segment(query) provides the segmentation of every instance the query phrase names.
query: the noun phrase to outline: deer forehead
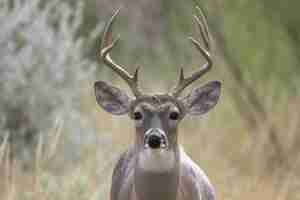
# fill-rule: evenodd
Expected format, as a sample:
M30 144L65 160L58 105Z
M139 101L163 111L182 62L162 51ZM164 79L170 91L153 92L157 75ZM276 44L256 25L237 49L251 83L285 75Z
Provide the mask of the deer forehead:
M131 105L131 109L133 112L137 110L145 110L151 112L162 112L170 110L170 111L174 111L183 112L184 108L183 104L178 100L175 98L171 97L167 95L154 95L152 96L148 96L141 98L136 99Z
M177 111L179 110L175 104L171 102L167 102L159 104L154 104L150 102L142 102L135 106L134 110L142 110L153 113L159 113L171 110Z

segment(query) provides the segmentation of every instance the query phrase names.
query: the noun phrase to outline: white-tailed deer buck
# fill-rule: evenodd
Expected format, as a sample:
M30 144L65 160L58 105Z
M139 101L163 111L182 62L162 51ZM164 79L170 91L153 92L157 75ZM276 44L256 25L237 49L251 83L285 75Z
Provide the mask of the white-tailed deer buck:
M101 57L104 63L127 82L133 93L136 98L130 98L125 92L102 81L97 81L94 86L96 98L99 105L106 111L115 115L119 115L128 114L131 119L135 121L136 133L134 144L122 155L114 169L112 180L111 195L111 200L214 200L215 196L213 188L204 172L190 159L178 142L178 133L177 128L179 123L187 114L192 115L202 115L215 106L219 98L221 84L217 81L212 81L201 87L194 89L185 97L181 98L180 95L184 89L211 69L212 63L210 52L209 34L205 16L199 7L197 10L200 14L195 16L195 20L200 31L205 48L201 46L200 42L193 38L189 38L192 43L201 54L206 59L207 63L189 77L185 77L182 68L180 73L179 82L169 94L147 95L142 93L138 86L138 69L132 77L124 68L114 62L110 56L110 52L117 43L119 39L112 39L112 25L119 11L118 9L111 18L105 28L102 40L101 51Z

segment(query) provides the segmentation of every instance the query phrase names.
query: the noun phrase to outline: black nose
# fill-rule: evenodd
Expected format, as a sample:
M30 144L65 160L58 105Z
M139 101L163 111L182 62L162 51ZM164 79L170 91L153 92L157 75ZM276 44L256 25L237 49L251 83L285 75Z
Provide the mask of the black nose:
M161 137L160 137L157 135L150 135L149 138L148 143L149 147L155 149L160 147L161 143Z

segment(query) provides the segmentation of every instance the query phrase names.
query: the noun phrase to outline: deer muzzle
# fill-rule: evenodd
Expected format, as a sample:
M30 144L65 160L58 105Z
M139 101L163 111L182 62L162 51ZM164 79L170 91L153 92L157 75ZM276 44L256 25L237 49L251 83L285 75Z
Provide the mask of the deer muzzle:
M144 138L144 147L147 148L156 149L160 148L163 149L168 147L168 140L164 131L158 128L152 128L146 131Z

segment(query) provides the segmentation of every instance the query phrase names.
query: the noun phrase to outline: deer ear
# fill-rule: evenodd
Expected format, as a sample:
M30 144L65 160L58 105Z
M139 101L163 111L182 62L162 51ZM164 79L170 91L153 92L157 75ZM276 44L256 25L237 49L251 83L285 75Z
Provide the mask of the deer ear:
M128 113L130 105L131 100L127 95L125 92L102 81L96 81L94 85L95 94L97 102L104 110L112 114L116 115L120 115Z
M201 115L205 113L215 106L218 101L220 95L221 83L217 81L212 81L201 87L199 87L191 91L191 93L182 99L183 102L186 108L188 114L195 115Z

